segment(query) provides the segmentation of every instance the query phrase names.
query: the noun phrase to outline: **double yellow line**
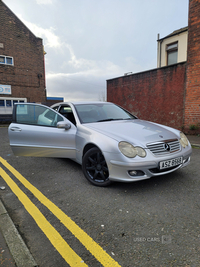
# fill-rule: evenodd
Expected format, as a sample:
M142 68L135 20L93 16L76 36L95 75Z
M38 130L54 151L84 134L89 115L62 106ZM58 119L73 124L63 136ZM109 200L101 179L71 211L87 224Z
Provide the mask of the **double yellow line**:
M21 183L45 206L57 217L60 221L85 247L103 266L108 267L120 267L120 265L109 255L86 233L59 208L39 191L39 190L30 183L16 170L5 160L0 156L0 161ZM84 262L70 247L67 243L52 225L51 225L40 211L27 196L17 185L4 170L0 166L0 174L5 181L13 192L18 198L24 206L25 208L33 218L37 224L60 254L70 266L75 267L84 266L88 266Z

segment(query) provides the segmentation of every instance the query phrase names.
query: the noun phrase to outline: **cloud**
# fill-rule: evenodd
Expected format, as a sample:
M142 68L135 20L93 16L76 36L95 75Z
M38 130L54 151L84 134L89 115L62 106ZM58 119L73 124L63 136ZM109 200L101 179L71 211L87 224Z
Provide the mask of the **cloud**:
M52 4L54 2L51 0L36 0L37 4L42 5Z
M102 77L97 78L96 76L90 76L80 73L71 74L63 73L50 73L48 74L47 75L47 80L48 96L51 96L64 97L65 101L69 101L96 100L102 100L99 98L102 98L102 93L104 96L106 87L105 83L105 79L104 77L104 82L102 84Z
M54 32L55 32L55 29L52 27L51 27L47 29L41 27L34 23L32 23L23 19L21 15L18 15L18 16L20 19L36 36L41 38L44 39L45 45L45 47L56 48L58 48L62 46L60 39Z
M63 43L61 48L59 49L64 50L68 50L69 54L69 58L65 61L64 60L61 69L63 70L60 72L56 71L56 72L49 71L46 75L47 85L47 95L50 96L64 97L65 101L104 100L107 98L105 96L106 92L106 80L118 76L122 76L127 70L127 65L129 70L133 71L134 69L143 68L138 65L133 57L125 58L123 64L120 66L108 60L94 60L82 58L78 58L75 54L71 45Z
M120 75L122 70L119 66L108 60L95 60L77 57L71 44L69 44L61 40L60 37L55 34L55 29L51 27L49 29L45 29L33 23L27 21L20 17L20 18L35 35L43 38L45 46L45 52L47 49L46 62L46 76L47 92L48 96L60 96L72 101L76 99L81 100L87 99L94 100L100 100L105 93L106 85L106 80L112 76ZM53 71L52 65L56 65L56 70Z
M146 31L147 23L142 24L140 16L136 21L136 17L131 14L136 14L140 11L141 7L137 2L128 1L128 7L118 3L115 7L115 13L111 12L113 5L111 4L107 7L107 1L97 5L102 8L96 10L96 4L90 1L85 5L80 1L78 7L76 2L58 2L59 5L52 5L56 0L36 0L38 5L49 5L37 7L37 12L41 15L42 20L36 20L33 16L31 22L27 16L25 21L21 16L20 18L35 35L43 39L44 47L46 54L45 58L47 95L63 97L67 100L85 100L83 99L99 100L100 96L105 93L106 87L106 80L124 75L129 72L135 73L156 67L156 41L152 42L155 32L153 32L155 25L149 22L152 30ZM142 12L141 14L142 18L147 17L148 20L152 15L154 10L153 7L150 13ZM137 20L139 26L135 27ZM95 9L95 13L90 12ZM128 8L129 4L132 9ZM121 16L121 8L123 12ZM106 10L103 9L106 5Z
M187 24L188 0L178 0L174 1L156 0L150 1L146 0L140 1L135 0L119 1L110 0L96 1L89 0L85 1L79 0L75 1L55 0L20 0L20 5L14 0L6 0L14 14L23 14L18 16L36 36L43 39L44 48L47 53L45 57L45 63L47 92L47 96L64 97L65 101L72 100L100 100L105 93L106 89L106 80L121 76L129 72L136 73L150 69L156 68L156 52L157 44L156 39L158 31L163 36Z
M78 101L86 100L101 100L105 94L106 88L106 80L112 75L116 74L116 73L120 74L121 72L120 68L112 63L108 61L95 61L83 59L76 59L76 57L68 64L72 64L77 70L72 73L66 73L62 72L58 73L54 73L50 72L46 74L48 96L57 96L64 97L66 101L80 100Z
M35 35L42 38L47 54L45 57L46 67L46 74L47 96L64 97L65 101L101 100L105 99L106 89L106 80L115 77L121 76L128 72L137 72L143 69L133 56L124 57L120 62L114 62L108 59L99 59L95 58L91 59L77 56L72 45L61 39L56 33L56 29L52 27L46 29L36 24L26 21L22 18L20 18Z

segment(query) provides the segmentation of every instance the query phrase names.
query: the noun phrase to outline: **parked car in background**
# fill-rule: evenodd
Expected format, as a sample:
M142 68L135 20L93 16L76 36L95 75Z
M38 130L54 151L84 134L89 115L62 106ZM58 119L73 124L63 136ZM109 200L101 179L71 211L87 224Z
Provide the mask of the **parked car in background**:
M170 173L188 165L190 161L190 156L192 152L191 146L186 136L178 130L151 122L141 120L122 108L112 103L104 102L76 102L68 103L62 102L54 105L50 108L46 106L32 103L16 103L13 112L13 121L10 125L8 130L11 147L15 155L21 156L42 157L56 157L69 158L81 164L83 172L88 181L97 186L107 186L113 181L128 182L132 182Z

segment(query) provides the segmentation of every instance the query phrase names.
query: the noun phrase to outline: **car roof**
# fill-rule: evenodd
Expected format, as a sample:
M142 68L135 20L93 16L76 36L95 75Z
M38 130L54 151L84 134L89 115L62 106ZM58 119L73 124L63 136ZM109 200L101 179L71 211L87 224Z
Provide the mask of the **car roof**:
M69 102L60 102L53 105L52 106L58 105L69 104L77 105L82 104L111 104L111 102L96 101L71 101Z

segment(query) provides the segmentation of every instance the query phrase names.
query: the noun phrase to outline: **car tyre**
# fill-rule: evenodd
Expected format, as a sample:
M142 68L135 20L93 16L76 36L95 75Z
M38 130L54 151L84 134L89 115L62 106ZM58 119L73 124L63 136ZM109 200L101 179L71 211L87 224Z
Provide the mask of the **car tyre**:
M94 185L99 186L107 186L111 184L111 182L109 179L109 173L108 169L107 164L103 155L101 151L96 147L95 147L93 148L92 148L86 152L83 158L82 167L83 172L87 180Z

